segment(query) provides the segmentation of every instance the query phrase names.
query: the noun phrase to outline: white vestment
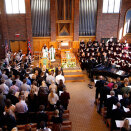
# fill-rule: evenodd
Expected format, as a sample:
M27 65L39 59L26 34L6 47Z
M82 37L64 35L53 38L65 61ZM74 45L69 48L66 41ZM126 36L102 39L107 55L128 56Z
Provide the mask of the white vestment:
M55 61L55 48L51 47L49 50L50 55L50 59L51 61Z
M44 47L42 48L43 58L47 58L48 56L48 50L47 46L44 50Z

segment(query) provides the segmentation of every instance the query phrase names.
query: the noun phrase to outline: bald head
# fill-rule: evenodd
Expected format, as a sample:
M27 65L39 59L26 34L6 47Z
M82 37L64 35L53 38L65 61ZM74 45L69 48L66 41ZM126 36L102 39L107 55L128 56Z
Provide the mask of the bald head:
M99 76L99 80L103 80L103 76Z
M113 96L115 95L115 92L114 91L110 91L110 95Z
M119 102L116 104L117 108L120 108L121 107L121 103Z

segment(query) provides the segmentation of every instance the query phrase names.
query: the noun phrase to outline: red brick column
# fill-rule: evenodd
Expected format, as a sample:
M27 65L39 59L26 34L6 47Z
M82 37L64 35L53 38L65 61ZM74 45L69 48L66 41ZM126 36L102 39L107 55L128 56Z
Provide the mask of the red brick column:
M8 32L7 21L7 17L4 3L4 0L0 0L0 9L1 13L0 14L1 20L0 24L1 22L1 42L3 43L0 43L0 59L4 58L5 56L5 41L7 41L8 46L9 44Z
M50 0L50 9L51 23L51 41L56 41L56 0Z
M33 48L32 35L32 30L31 17L31 9L30 0L25 0L26 10L26 22L27 36L27 40L30 40L31 45L31 49L33 52Z
M74 0L74 41L79 41L79 0Z

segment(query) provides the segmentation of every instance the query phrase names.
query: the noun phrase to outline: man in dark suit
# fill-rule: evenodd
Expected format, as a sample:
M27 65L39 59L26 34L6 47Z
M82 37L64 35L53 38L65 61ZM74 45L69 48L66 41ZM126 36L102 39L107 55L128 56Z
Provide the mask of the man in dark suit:
M120 100L121 105L125 107L129 106L129 104L130 102L127 94L124 94L123 97L124 98Z
M88 61L88 68L89 74L89 78L93 79L93 72L92 71L93 67L93 63L92 58L93 60L92 56L91 56Z
M67 107L69 103L70 95L66 90L68 90L66 88L62 89L65 91L61 94L60 99L60 101L65 110L67 110Z
M14 91L10 89L9 92L9 93L6 97L6 98L11 100L12 104L14 105L18 102L19 102L18 98L14 95Z
M107 106L107 118L110 118L111 116L111 115L113 104L116 105L118 101L118 99L119 98L115 97L115 92L114 91L110 91L110 93L111 97L107 99L106 103L105 104L106 108Z
M117 109L112 110L111 117L111 130L112 130L116 129L116 125L115 120L121 120L125 117L125 113L123 109L121 109L121 105L119 101L117 104Z
M98 98L99 93L100 94L101 89L104 85L105 81L103 80L103 76L99 76L99 80L97 81L95 85L96 89L95 100L95 104L97 100Z
M101 109L106 100L108 94L110 94L110 90L112 90L107 86L103 86L102 88L101 86L100 95L100 103L98 111L99 115L101 113Z

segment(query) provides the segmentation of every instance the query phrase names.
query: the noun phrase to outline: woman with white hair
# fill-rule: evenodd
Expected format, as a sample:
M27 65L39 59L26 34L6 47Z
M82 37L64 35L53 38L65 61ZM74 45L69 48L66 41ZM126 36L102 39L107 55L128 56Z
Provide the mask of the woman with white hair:
M55 83L56 82L52 80L51 85L49 87L50 92L51 90L55 90L56 93L57 91L57 87Z
M51 90L51 91L48 96L48 100L50 105L50 110L54 110L54 107L59 99L58 95L55 93L55 90Z

